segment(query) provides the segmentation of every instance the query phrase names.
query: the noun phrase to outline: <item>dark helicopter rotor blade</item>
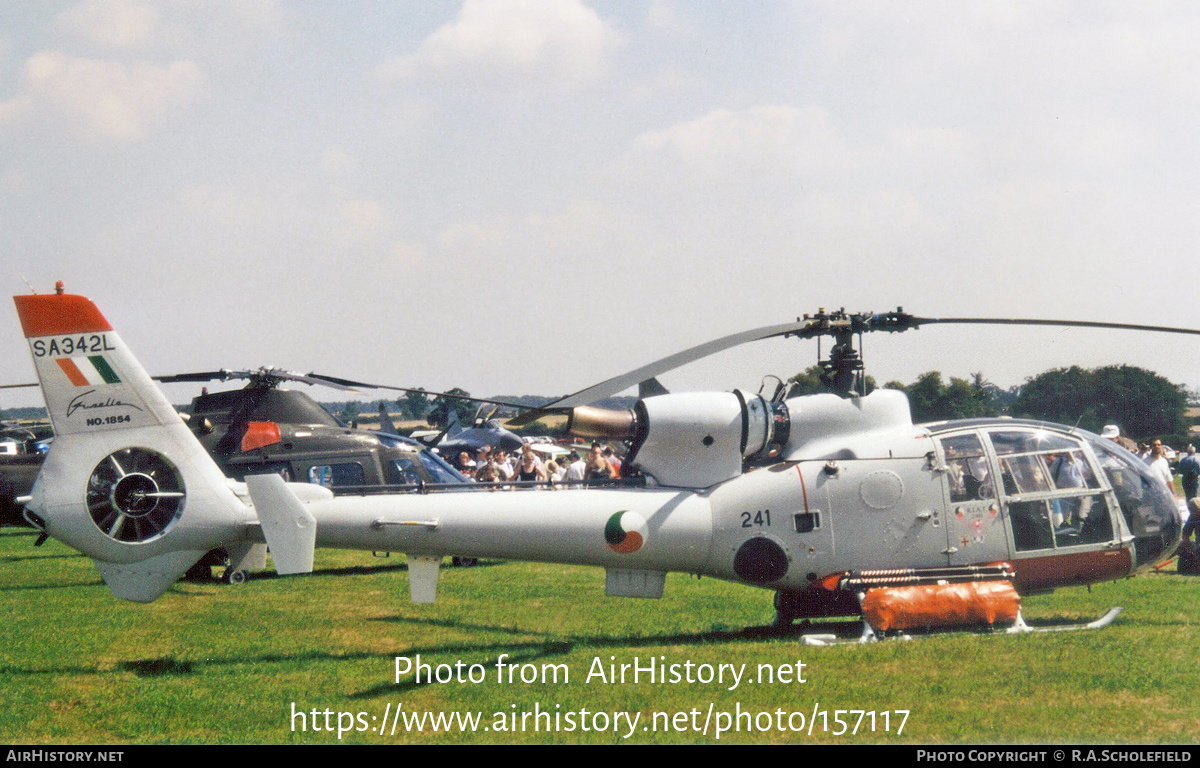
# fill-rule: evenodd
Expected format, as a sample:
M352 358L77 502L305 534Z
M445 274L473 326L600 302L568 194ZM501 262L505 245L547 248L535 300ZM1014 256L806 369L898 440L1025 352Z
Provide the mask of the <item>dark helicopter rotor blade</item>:
M302 374L286 371L272 370L270 374L286 380L295 381L307 384L314 385L321 385L344 391L358 393L358 391L353 385L328 379L314 374Z
M179 374L166 376L153 376L152 379L161 383L167 384L180 383L195 383L213 381L217 380L224 381L233 377L233 372L224 369L216 371L199 372Z
M408 388L389 385L375 384L334 377L309 372L306 378L311 379L315 382L348 388L357 387L388 390L394 391L419 393L424 395L482 403L522 410L529 410L532 406L497 400L444 392L433 391L416 388Z
M267 383L271 386L280 381L293 381L313 385L320 385L351 392L358 392L351 386L345 385L335 379L325 379L272 367L265 367L255 370L232 370L226 369L151 377L155 380L165 384L186 383L198 383L212 381L228 381L234 379L247 379L258 384Z

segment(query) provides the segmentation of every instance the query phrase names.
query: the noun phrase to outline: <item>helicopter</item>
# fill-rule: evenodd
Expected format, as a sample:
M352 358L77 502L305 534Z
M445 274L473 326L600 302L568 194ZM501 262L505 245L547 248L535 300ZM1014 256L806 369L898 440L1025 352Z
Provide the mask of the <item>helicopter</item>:
M1126 577L1166 560L1180 542L1182 519L1172 492L1137 457L1098 436L1065 426L1001 418L913 425L905 395L894 390L854 393L862 368L852 337L872 330L903 331L933 322L980 322L917 318L902 312L871 314L825 313L726 337L658 361L533 410L523 420L566 411L572 435L628 442L624 478L546 492L510 482L502 493L481 484L431 485L414 494L339 493L320 485L290 482L277 473L245 475L243 482L227 480L94 304L85 297L60 293L14 297L57 436L24 510L33 525L91 557L114 596L138 602L152 602L205 552L223 546L235 551L266 542L280 574L311 572L315 546L406 553L412 601L434 603L442 556L498 557L603 567L608 596L659 598L669 571L711 576L773 591L777 627L820 617L863 616L864 637L921 626L1007 622L1020 629L1019 595ZM773 336L818 337L835 337L822 376L838 393L792 396L782 383L769 392L667 392L654 378L665 370L740 343ZM66 370L92 356L114 375L96 387L76 387ZM630 411L610 411L585 405L639 383L644 394Z
M293 479L333 487L345 487L464 482L464 477L418 441L399 436L383 410L380 432L344 425L304 392L279 387L285 381L318 384L347 391L355 391L331 377L296 373L266 366L257 370L237 371L223 370L155 377L160 383L176 383L244 379L248 382L242 389L211 393L206 390L193 399L187 421L195 436L228 476L239 481L249 474L277 473L287 480Z
M0 422L0 525L22 525L21 508L15 501L17 497L27 494L32 487L44 458L45 443L35 435L34 431L24 426Z

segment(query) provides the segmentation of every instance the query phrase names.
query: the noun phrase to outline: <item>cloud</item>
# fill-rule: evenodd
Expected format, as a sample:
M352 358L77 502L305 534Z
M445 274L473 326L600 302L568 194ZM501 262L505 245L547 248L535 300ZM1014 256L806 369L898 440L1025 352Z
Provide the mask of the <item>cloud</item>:
M698 33L698 28L693 20L680 15L673 6L661 0L654 0L646 12L646 24L648 28L664 33L675 35L693 36Z
M357 170L358 162L354 155L340 148L332 148L323 152L319 159L319 167L322 173L328 177L338 179L344 178L352 174Z
M489 219L458 222L442 229L435 237L436 248L443 256L452 256L457 263L478 265L514 262L518 258L524 263L545 259L551 261L596 259L623 249L633 239L635 231L618 208L580 199L550 214L532 214L520 217L506 214Z
M22 95L7 101L0 102L0 125L5 125L17 121L29 113L32 108L31 100L28 95Z
M368 243L377 242L379 238L388 232L391 226L389 218L381 204L374 199L357 199L341 202L337 207L337 219L339 223L340 239L358 243Z
M595 83L603 73L608 55L619 42L619 37L612 27L578 0L467 0L456 20L438 29L424 41L415 53L392 58L381 64L377 71L382 78L400 80L431 79L444 84L511 89L533 86L572 91Z
M185 50L188 56L204 60L226 61L233 54L260 50L263 42L278 34L284 26L285 15L278 0L206 0L202 4L190 0L83 0L57 15L58 26L84 41L114 51L154 49L180 56Z
M812 107L801 108L787 105L761 105L742 110L717 109L697 119L640 135L634 141L635 149L641 153L671 159L689 168L713 175L759 168L797 171L805 168L828 167L831 162L844 162L851 152L835 134L823 109Z
M37 104L80 121L88 132L103 138L125 141L141 138L152 124L168 118L173 111L194 101L205 88L205 78L196 64L189 61L176 61L164 66L145 62L125 63L73 57L58 51L42 51L26 61L25 72L30 99Z
M61 13L59 22L88 40L115 48L123 48L147 43L152 39L160 22L159 8L153 3L140 0L87 0Z

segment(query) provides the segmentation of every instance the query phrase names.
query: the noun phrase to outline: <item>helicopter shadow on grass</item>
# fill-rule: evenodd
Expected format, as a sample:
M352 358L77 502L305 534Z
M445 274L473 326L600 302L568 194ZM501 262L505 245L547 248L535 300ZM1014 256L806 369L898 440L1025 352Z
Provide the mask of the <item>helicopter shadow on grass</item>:
M206 658L202 660L179 659L173 655L142 659L119 660L112 668L93 666L60 666L39 668L35 667L0 666L0 675L106 675L122 672L129 672L140 678L179 676L202 674L206 668L262 663L328 662L333 661L359 661L379 658L379 654L366 652L339 654L323 652L310 652L287 655L279 654L264 654L257 657L238 657L219 659Z
M406 650L405 655L474 652L491 653L488 658L478 663L486 667L495 665L503 653L506 664L515 665L564 656L576 650L612 648L637 648L679 645L697 645L746 641L766 637L783 637L800 636L799 627L792 633L790 628L776 632L756 632L754 627L741 630L714 629L705 631L651 635L639 634L620 636L597 635L562 638L537 630L526 630L518 627L482 624L440 619L426 619L397 616L378 620L389 622L421 625L429 627L515 635L540 636L544 639L522 643L467 643L454 646L437 646L415 647ZM347 696L352 699L370 699L381 695L405 693L437 683L433 681L418 682L415 678L400 683L380 685ZM861 624L850 622L859 632Z
M792 640L817 630L849 640L861 632L861 621L841 620L796 624L789 627L750 627L740 630L715 629L706 631L648 635L556 637L542 631L458 621L397 616L376 620L387 622L535 637L526 641L478 643L470 642L434 643L406 648L407 656L479 653L489 654L483 665L494 665L504 653L507 664L520 664L561 657L577 650L615 648L633 649L675 645L698 645L765 640ZM235 665L358 662L386 659L396 655L364 651L343 653L309 651L289 654L264 653L260 655L196 660L178 658L173 655L119 661L112 669L96 666L34 667L0 666L0 675L107 675L116 672L128 672L140 678L179 677L204 674L205 670ZM423 688L431 682L417 682L415 678L401 683L379 685L346 695L353 700L370 699L381 695L403 693ZM918 636L973 633L969 630L912 633ZM1037 620L1038 624L1055 622L1056 618L1044 617ZM997 630L978 634L1003 635L1003 631Z
M46 590L69 589L81 587L101 587L105 586L103 581L97 578L97 580L68 583L38 584L17 584L0 586L0 592L11 592L29 590Z
M15 563L24 561L35 560L66 559L80 558L85 556L78 553L66 553L62 554L45 554L15 555L0 557L0 563Z
M406 562L397 562L374 565L359 565L320 569L314 569L311 573L303 574L301 578L312 578L334 576L370 575L396 572L408 572L408 567ZM297 574L283 575L271 571L247 573L246 582L259 581L270 582L280 579L297 579ZM225 579L213 576L184 580L189 583L198 584L224 584ZM482 568L503 565L506 561L498 560L478 560L471 568Z
M277 654L265 653L254 656L194 659L180 658L170 654L151 658L119 660L111 667L73 665L69 666L28 667L10 665L0 666L0 675L106 675L123 672L129 672L140 678L183 676L199 675L210 669L251 664L289 664L302 663L357 662L390 658L390 655L364 651L343 653L320 651L311 651L289 654ZM459 644L447 644L424 647L413 651L427 654L458 653L474 650L479 646ZM516 643L508 647L518 650L543 646L547 643Z

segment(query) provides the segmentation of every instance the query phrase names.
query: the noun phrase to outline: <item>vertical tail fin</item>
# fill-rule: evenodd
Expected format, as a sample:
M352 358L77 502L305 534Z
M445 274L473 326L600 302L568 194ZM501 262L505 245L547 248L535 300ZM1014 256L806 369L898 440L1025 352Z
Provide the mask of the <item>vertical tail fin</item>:
M179 421L178 415L94 304L86 297L58 293L43 295L23 295L14 297L23 330L27 339L56 436L86 433L91 434L135 427L168 425Z
M53 294L16 296L15 301L56 436L26 508L44 524L45 531L95 559L106 582L117 596L140 601L153 600L207 550L241 539L250 513L231 491L222 473L92 301L61 292Z

